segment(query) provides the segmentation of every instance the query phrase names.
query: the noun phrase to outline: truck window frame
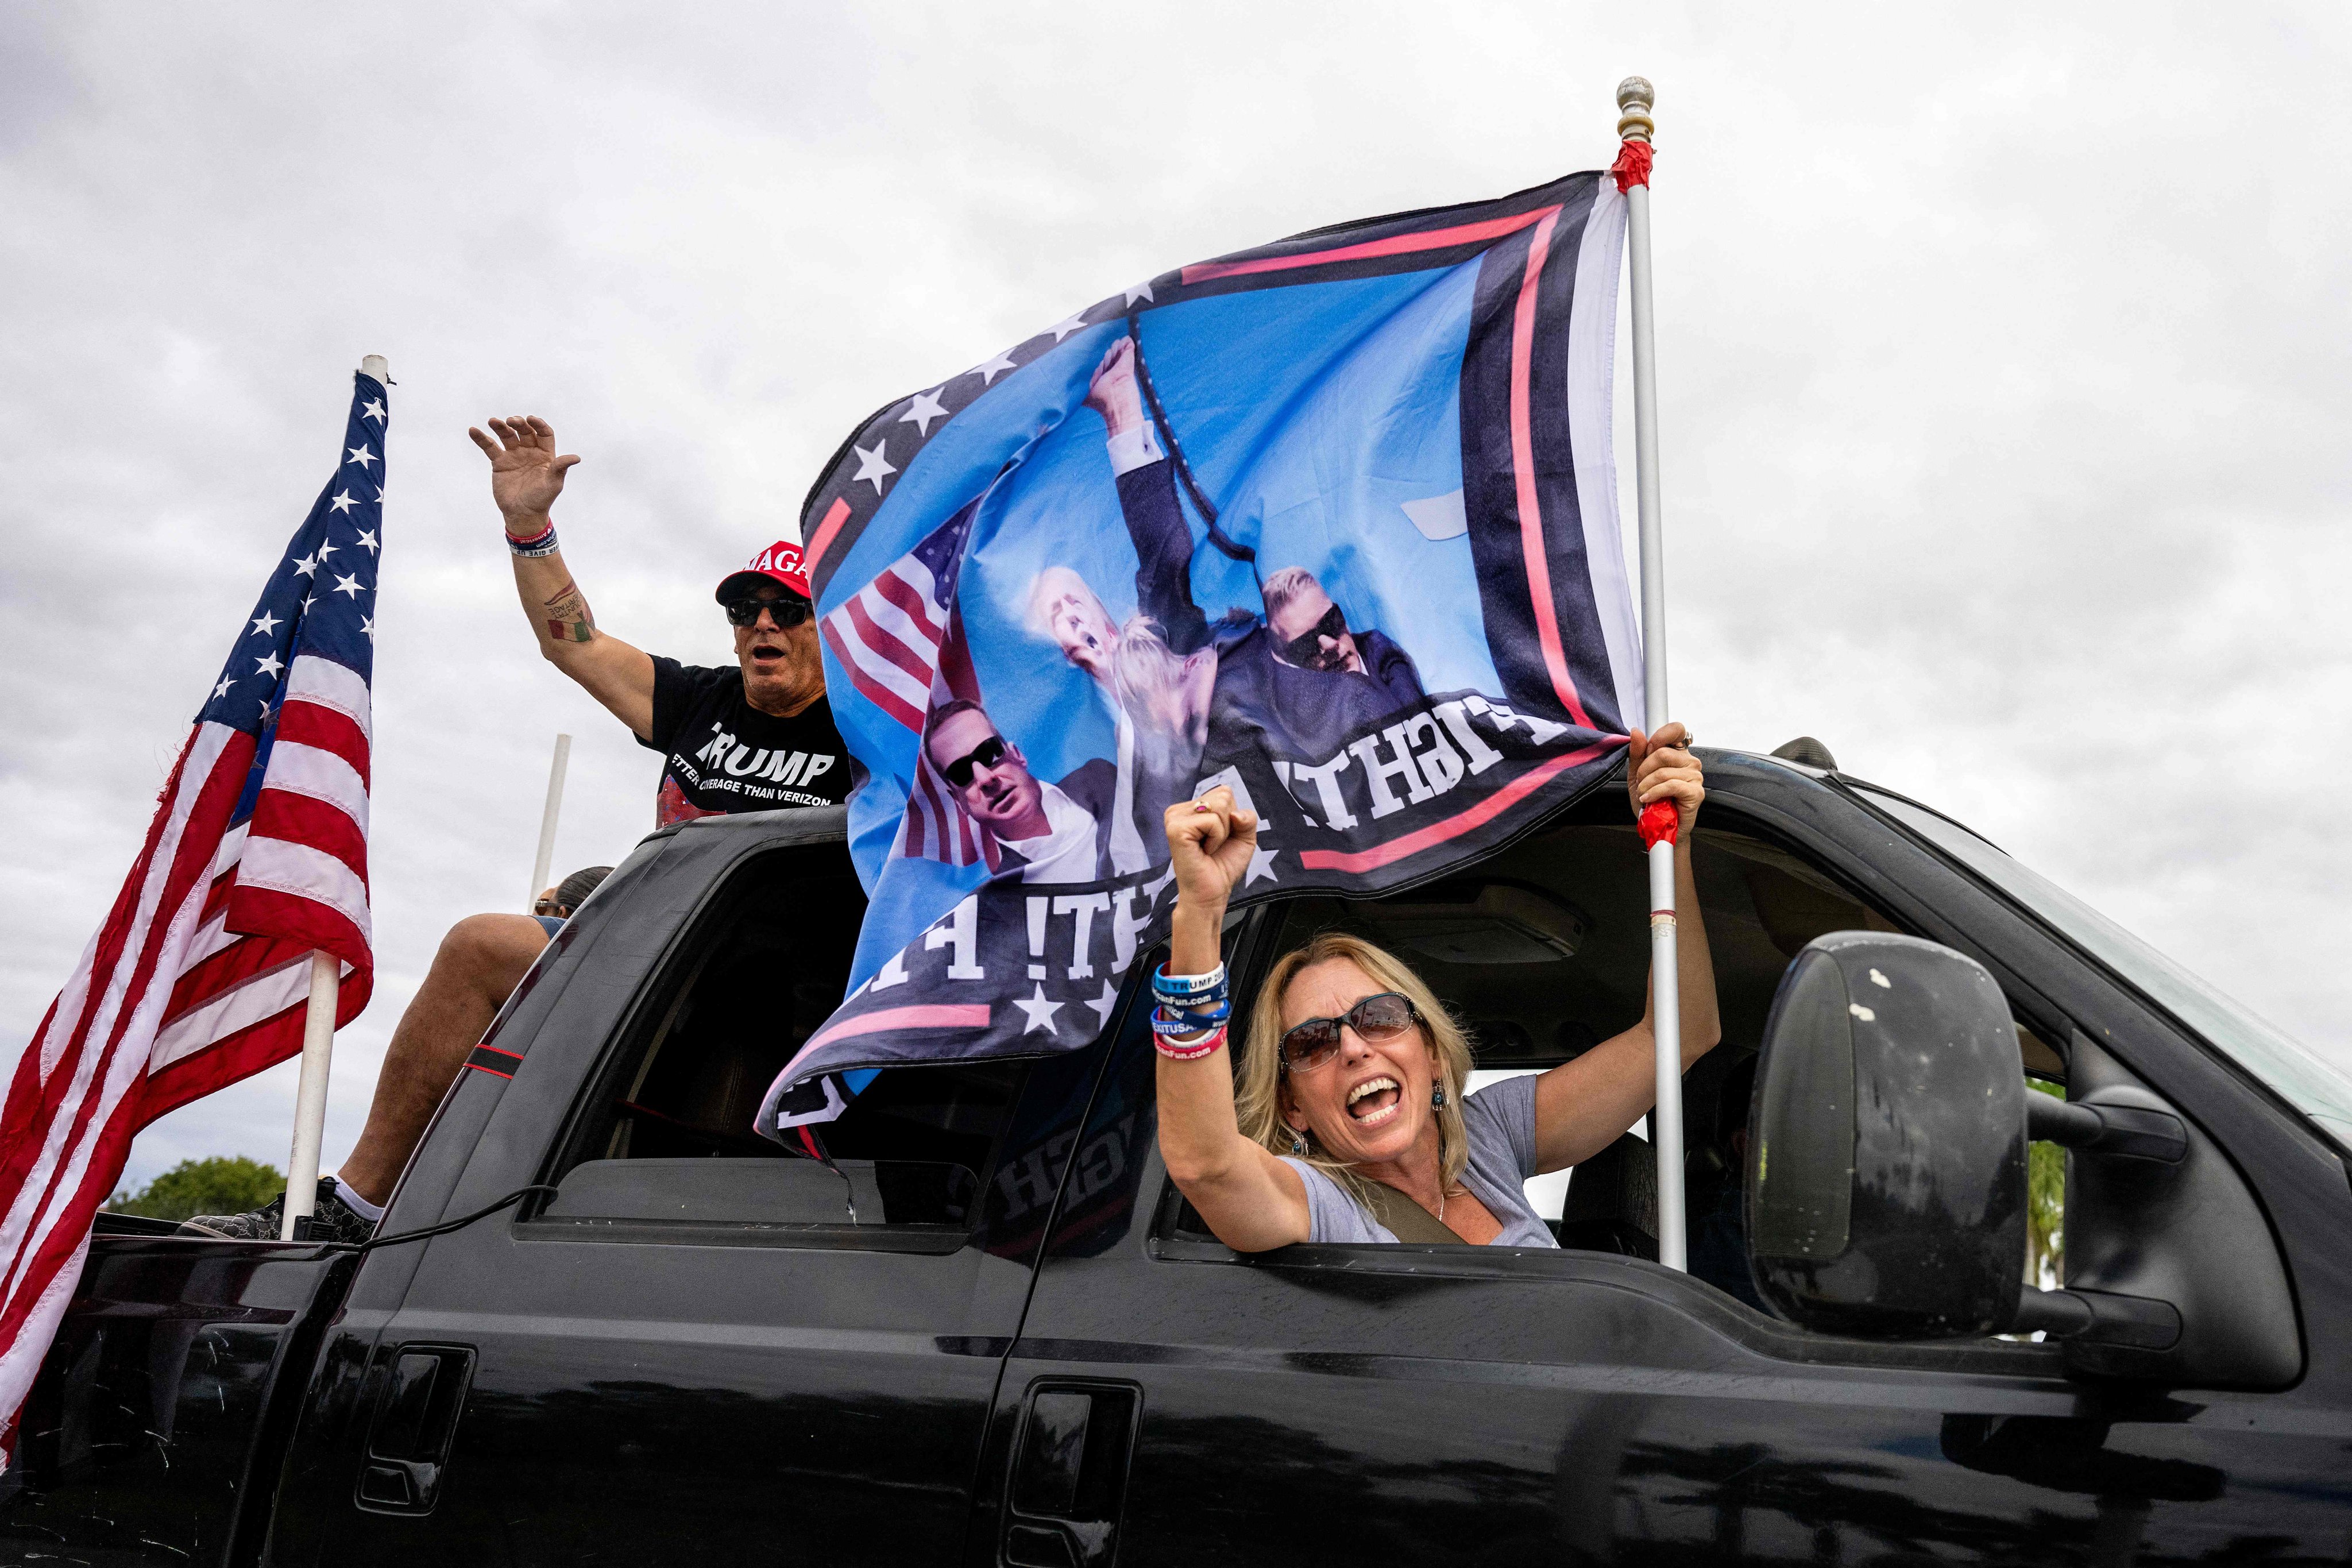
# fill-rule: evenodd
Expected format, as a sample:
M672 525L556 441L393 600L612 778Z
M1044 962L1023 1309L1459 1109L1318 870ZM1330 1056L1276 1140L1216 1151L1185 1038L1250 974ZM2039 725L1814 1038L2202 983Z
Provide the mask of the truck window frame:
M2024 1378L2067 1384L2060 1345L1992 1336L1926 1343L1868 1341L1822 1333L1759 1311L1696 1277L1634 1256L1575 1248L1502 1248L1461 1245L1301 1243L1259 1254L1239 1254L1219 1243L1173 1234L1185 1201L1160 1161L1154 1140L1139 1195L1150 1216L1142 1245L1156 1264L1404 1275L1422 1279L1587 1282L1626 1289L1695 1318L1762 1355L1791 1362ZM1732 796L1711 798L1706 826L1760 841L1799 859L1850 899L1905 933L1948 942L1948 934L1926 929L1901 902L1871 893L1832 844L1811 844ZM1275 956L1285 899L1253 907L1236 967L1235 1013L1242 1016ZM2021 1027L2021 1069L2028 1076L2064 1081L2025 1059L2024 1033L2042 1043L2070 1041L2077 1023L2036 993L2003 981L2003 992ZM1530 837L1575 823L1573 805L1523 837ZM1117 1056L1139 1047L1129 1031L1121 1031L1109 1070L1120 1070ZM1499 855L1455 875L1499 866Z
M726 924L741 912L751 879L777 877L782 861L838 852L838 845L767 845L740 858L710 886L598 1050L593 1065L582 1079L540 1162L539 1182L557 1185L572 1169L606 1157L594 1146L610 1125L614 1097L647 1070L654 1040L703 979ZM615 1219L548 1215L551 1196L538 1194L513 1223L518 1240L952 1254L971 1246L983 1226L984 1203L977 1202L961 1226L777 1222L765 1224L730 1219ZM990 1142L985 1169L972 1173L982 1194L1003 1166L1006 1134L1018 1119L1037 1058L1010 1058L1003 1065L1008 1080L1003 1112ZM775 1159L795 1158L780 1148Z

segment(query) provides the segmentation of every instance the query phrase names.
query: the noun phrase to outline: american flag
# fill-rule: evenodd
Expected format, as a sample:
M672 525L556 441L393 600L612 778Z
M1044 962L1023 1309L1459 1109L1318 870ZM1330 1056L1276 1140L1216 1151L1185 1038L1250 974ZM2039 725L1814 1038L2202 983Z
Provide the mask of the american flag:
M388 414L385 385L359 373L337 468L276 567L213 686L162 795L141 852L106 919L18 1062L0 1119L0 1457L14 1447L16 1420L79 1275L92 1217L121 1174L133 1134L164 1113L299 1052L313 950L341 961L338 1026L364 1007L373 979L366 861L373 647Z
M1000 867L1000 847L971 820L955 791L932 767L925 743L932 713L950 700L980 701L979 689L954 604L957 576L978 501L958 512L823 619L823 637L853 686L884 712L918 735L917 760L898 844L892 852L961 867L984 862L992 873Z

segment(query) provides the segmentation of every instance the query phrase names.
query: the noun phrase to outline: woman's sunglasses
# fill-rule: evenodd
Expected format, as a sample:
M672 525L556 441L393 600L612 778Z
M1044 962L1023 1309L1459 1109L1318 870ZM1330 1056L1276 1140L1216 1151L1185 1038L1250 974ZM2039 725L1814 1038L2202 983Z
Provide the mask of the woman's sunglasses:
M1341 1016L1309 1018L1285 1033L1280 1041L1281 1066L1293 1074L1315 1070L1332 1059L1340 1046L1342 1026L1352 1028L1365 1041L1377 1044L1391 1041L1415 1026L1421 1017L1412 1003L1402 994L1391 992L1365 996Z
M728 601L723 607L729 622L737 628L755 626L762 610L769 613L778 629L789 629L805 623L813 615L813 606L809 600L788 595L771 599L750 597Z

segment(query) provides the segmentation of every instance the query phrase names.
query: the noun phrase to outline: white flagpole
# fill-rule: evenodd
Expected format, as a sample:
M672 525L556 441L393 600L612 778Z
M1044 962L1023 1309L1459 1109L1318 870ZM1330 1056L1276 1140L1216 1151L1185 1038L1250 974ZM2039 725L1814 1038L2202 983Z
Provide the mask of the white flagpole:
M1643 181L1627 189L1628 239L1645 711L1648 731L1654 733L1668 721L1662 525L1655 408L1654 309L1648 184ZM1655 1038L1655 1105L1651 1121L1657 1194L1658 1261L1679 1271L1686 1268L1682 1087L1674 842L1663 838L1647 849L1652 912L1653 1007ZM1631 76L1616 88L1622 141L1652 142L1654 90L1647 79Z
M551 870L552 856L572 738L567 733L559 733L556 737L529 898L526 902L526 912L535 912L538 896L547 886Z
M310 956L310 979L286 1195L281 1220L281 1240L306 1239L315 1205L341 975L341 961L320 951ZM366 355L358 371L384 385L390 385L387 360L382 355Z
M341 962L324 952L314 952L310 958L310 983L286 1199L281 1224L281 1240L306 1239L315 1205L340 981Z

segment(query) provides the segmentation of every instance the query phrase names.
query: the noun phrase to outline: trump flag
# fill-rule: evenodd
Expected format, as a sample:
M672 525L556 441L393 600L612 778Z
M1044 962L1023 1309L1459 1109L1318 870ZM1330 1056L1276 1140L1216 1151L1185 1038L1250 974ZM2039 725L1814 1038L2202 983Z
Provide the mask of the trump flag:
M846 1001L779 1077L759 1117L767 1134L835 1115L861 1070L898 1063L1048 1053L1084 1046L1105 1026L1130 967L1163 937L1172 898L1164 808L1222 784L1261 816L1260 847L1234 902L1307 890L1372 894L1443 875L1511 841L1600 779L1642 718L1639 642L1617 513L1610 415L1625 199L1607 174L1580 174L1495 201L1346 224L1150 278L867 419L813 489L802 520L835 716L866 776L849 808L853 854L871 898Z

